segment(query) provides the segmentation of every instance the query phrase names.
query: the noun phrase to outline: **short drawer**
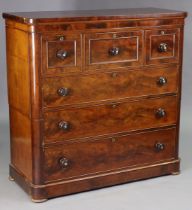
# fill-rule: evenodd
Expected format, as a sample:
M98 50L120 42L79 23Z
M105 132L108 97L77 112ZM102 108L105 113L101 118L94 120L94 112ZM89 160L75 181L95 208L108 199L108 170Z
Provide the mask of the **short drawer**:
M43 69L43 73L46 74L51 74L68 72L79 71L81 70L81 35L79 34L62 34L58 35L54 34L52 35L43 35L42 38L42 47Z
M62 77L58 77L44 78L43 83L43 107L54 107L75 104L88 103L109 100L149 95L153 95L171 93L176 93L178 84L178 68L174 66L174 67L158 69L139 70L125 71L120 72L116 71L106 73L83 75L75 75Z
M180 33L180 29L175 28L177 29L154 30L150 30L146 31L146 60L147 64L152 64L171 63L178 63L179 61L179 45Z
M45 142L53 142L58 140L61 141L78 138L82 138L92 136L96 136L113 133L157 127L161 126L170 125L176 123L177 117L177 96L167 96L159 98L146 99L128 102L119 102L100 105L80 107L70 107L60 111L48 111L44 113L44 132Z
M46 147L44 153L45 157L44 170L44 174L46 182L62 179L68 179L83 176L87 176L93 174L112 172L113 171L133 167L131 168L137 167L140 165L148 164L148 165L163 161L174 159L176 155L175 153L176 149L176 129L174 128L169 129L147 132L143 132L136 134L118 136L88 141L80 141L60 146Z
M102 67L109 68L113 67L128 66L137 66L142 64L142 47L143 31L127 31L125 32L117 32L99 33L85 34L86 57L86 69L90 70L91 69L99 69Z

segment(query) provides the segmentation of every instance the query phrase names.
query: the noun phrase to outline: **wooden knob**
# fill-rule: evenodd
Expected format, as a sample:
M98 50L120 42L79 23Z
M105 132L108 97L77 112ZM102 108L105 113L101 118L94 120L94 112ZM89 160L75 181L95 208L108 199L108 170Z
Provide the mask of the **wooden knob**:
M167 52L168 48L168 45L165 43L160 43L159 47L158 48L159 52Z
M59 159L59 163L61 168L64 169L66 169L69 165L69 160L65 157L63 157Z
M164 150L165 149L165 145L162 143L159 142L155 144L155 148L157 152L158 151L159 152Z
M120 51L121 50L117 47L112 47L114 48L109 49L108 53L109 51L109 55L114 56L118 55Z
M64 96L62 97L69 95L69 89L64 87L62 87L58 89L57 92L59 96Z
M166 84L167 84L167 79L163 77L159 77L158 81L157 79L157 84L160 86L162 86Z
M70 123L65 121L60 121L62 122L59 122L58 126L61 130L68 131L70 128Z
M63 50L58 50L56 54L57 58L60 58L58 59L64 60L67 56L68 55L67 51Z
M166 116L166 113L164 109L160 108L156 111L156 117L158 118L162 118Z

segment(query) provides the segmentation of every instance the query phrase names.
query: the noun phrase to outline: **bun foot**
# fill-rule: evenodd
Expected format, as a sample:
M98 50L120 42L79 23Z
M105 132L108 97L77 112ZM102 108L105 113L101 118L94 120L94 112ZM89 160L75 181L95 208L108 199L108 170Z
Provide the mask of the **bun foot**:
M180 171L176 172L173 172L170 174L175 175L179 175L180 173Z
M10 176L8 177L9 181L14 181L14 178Z
M35 203L42 203L47 201L49 199L37 199L31 198L31 201Z

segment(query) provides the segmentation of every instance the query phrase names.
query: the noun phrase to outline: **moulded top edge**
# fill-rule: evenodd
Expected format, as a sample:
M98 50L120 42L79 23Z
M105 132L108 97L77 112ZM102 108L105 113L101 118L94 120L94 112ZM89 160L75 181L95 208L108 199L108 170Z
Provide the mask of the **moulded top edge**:
M184 18L187 16L187 12L164 9L154 8L130 8L126 9L117 9L95 10L87 10L65 11L49 11L29 12L25 12L7 13L3 13L3 18L8 19L10 19L19 22L29 24L36 24L56 22L63 22L86 21L109 20L125 19L129 19L152 18L157 18L180 17Z

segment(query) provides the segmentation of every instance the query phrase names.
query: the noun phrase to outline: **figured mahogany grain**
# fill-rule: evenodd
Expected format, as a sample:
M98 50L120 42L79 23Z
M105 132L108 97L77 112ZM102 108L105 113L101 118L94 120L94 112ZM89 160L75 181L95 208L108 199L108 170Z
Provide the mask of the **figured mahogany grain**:
M31 133L31 123L29 118L21 113L17 110L13 108L10 107L10 130L11 134L10 135L11 141L10 146L11 144L11 164L15 166L20 172L24 174L29 181L32 181L32 155L31 138L32 134Z
M178 63L179 61L179 45L180 29L178 28L174 28L176 29L170 29L152 30L146 31L146 60L147 64L153 64L172 63ZM167 51L165 52L161 52L159 51L159 47L161 43L167 44Z
M130 102L118 102L95 106L82 107L78 108L66 108L60 111L50 111L44 113L44 140L47 144L49 142L60 141L64 141L70 139L79 138L109 134L126 131L137 130L156 127L162 126L171 125L176 123L177 119L175 114L177 109L177 97L173 96L164 97L155 99L147 99ZM70 129L66 131L59 128L59 122L64 121L70 123ZM156 111L160 108L164 109L167 113L165 117L161 118L156 118Z
M96 173L101 173L116 170L122 168L145 164L154 163L161 161L169 160L174 158L175 144L175 128L172 129L136 134L124 136L118 136L116 137L92 141L87 141L74 143L66 145L62 147L53 147L45 149L45 153L44 176L46 181L52 181L56 180L61 179L73 178L81 176L85 176ZM59 160L63 157L68 158L69 164L64 170L59 163ZM155 145L158 141L165 145L165 149L161 151L157 151ZM112 142L113 138L115 139L115 142Z
M42 38L42 47L43 63L43 73L48 74L52 74L69 71L69 72L76 71L80 71L81 69L81 39L81 35L79 34L66 34L64 33L60 34L54 33L56 34L43 35ZM59 58L57 55L58 51L62 51L66 51L67 55L64 59Z
M139 70L131 70L119 71L121 70L97 74L88 74L74 75L62 77L50 77L43 79L43 84L42 88L43 94L43 104L45 108L51 108L58 107L75 104L96 102L106 100L110 100L133 97L161 94L172 93L177 93L178 89L178 75L179 71L177 66L173 66L166 68L167 67L156 69L152 68ZM70 91L66 96L62 96L57 93L60 88L66 88ZM164 77L168 82L164 85L159 85L158 82L160 77Z
M7 67L8 83L8 87L9 105L13 107L21 112L29 117L31 112L30 107L30 83L29 70L28 49L28 34L24 32L14 29L7 28L6 33L6 37L7 59Z
M17 30L18 29L7 28L6 33L7 62L8 93L9 111L10 116L10 120L11 158L11 164L18 168L21 173L25 174L28 180L32 181L32 151L31 144L32 140L31 135L31 120L30 122L31 111L30 102L31 104L30 93L30 82L29 71L28 48L28 34L25 32Z
M152 8L131 8L123 9L91 10L86 10L64 11L51 11L31 12L27 12L7 13L3 13L3 17L9 19L15 20L19 22L30 23L49 23L54 22L75 21L80 21L103 20L112 20L129 18L130 19L153 18L165 18L167 17L172 18L177 17L181 17L183 18L187 16L187 13L185 12L173 10L154 8L150 7Z
M143 31L126 31L122 32L99 33L94 33L85 35L85 37L86 69L90 70L95 68L97 69L104 68L106 69L114 67L125 66L138 66L142 64L142 58L143 36ZM120 52L116 55L112 55L108 52L114 48L118 48Z

